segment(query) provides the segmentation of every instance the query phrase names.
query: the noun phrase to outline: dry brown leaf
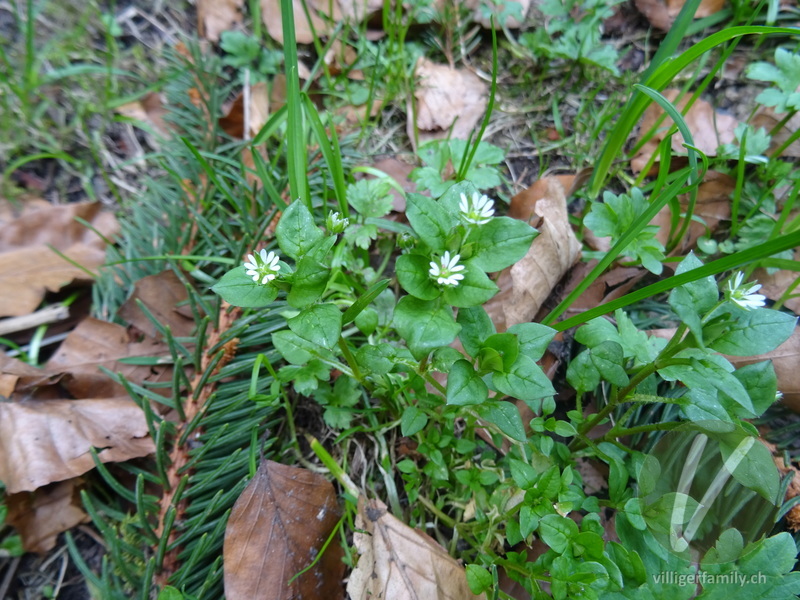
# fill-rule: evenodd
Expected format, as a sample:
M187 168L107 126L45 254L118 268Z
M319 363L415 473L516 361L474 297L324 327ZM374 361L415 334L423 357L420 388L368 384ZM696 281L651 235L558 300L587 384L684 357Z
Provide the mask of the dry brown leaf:
M374 599L397 600L452 600L485 599L485 595L475 596L469 589L464 568L427 534L406 525L389 513L386 505L376 499L366 502L360 497L354 541L360 555L357 566L353 571L346 589L352 600L370 600Z
M336 537L314 567L289 584L289 580L312 563L339 520L340 512L333 486L323 476L305 469L283 465L272 461L263 461L252 480L235 503L226 527L223 551L225 597L229 600L286 600L299 598L335 600L343 597L342 580L344 565L341 561L342 550Z
M242 8L245 0L197 0L198 33L202 37L213 42L219 41L221 32L237 27L242 21Z
M33 492L24 492L8 495L5 500L8 507L8 514L6 522L17 530L21 537L24 550L28 552L46 553L55 547L57 535L79 524L90 521L89 516L84 512L78 490L79 478L48 485Z
M269 93L266 82L259 82L250 87L249 96L249 109L247 117L249 122L248 138L254 138L268 120L270 113ZM240 92L232 102L225 115L218 120L220 127L227 133L233 137L243 139L245 131L245 116L244 93Z
M683 117L693 137L694 145L708 156L715 156L719 145L733 143L735 139L734 134L738 121L732 116L716 112L710 103L698 98ZM668 117L663 119L657 131L641 148L639 154L631 160L631 169L637 173L642 171L658 148L666 133L674 123ZM647 107L640 125L640 138L649 131L664 112L658 104L654 102ZM663 95L681 111L687 104L692 95L687 94L677 103L675 102L680 90L670 89L664 91ZM683 147L684 139L678 131L673 135L671 143L674 153L686 154L687 150Z
M194 329L194 316L185 304L188 298L188 293L184 284L172 270L167 270L155 275L145 277L137 281L132 295L122 306L117 313L120 318L151 338L159 338L160 334L153 323L145 314L139 305L140 301L161 324L170 328L172 335L179 337L189 337Z
M0 351L0 395L8 399L15 389L17 382L21 377L32 378L46 378L49 376L43 374L41 370L15 358L9 357L4 353Z
M402 186L403 190L407 193L417 191L416 183L410 179L410 175L415 167L394 157L387 157L373 162L372 167L381 171L391 177ZM393 197L393 210L397 212L405 212L406 206L405 196L401 194L392 187L391 193Z
M337 0L343 18L354 22L361 23L369 16L379 11L383 8L383 0Z
M358 55L354 47L349 44L344 43L335 38L324 58L325 62L328 66L331 75L337 75L345 72L348 78L355 80L364 80L364 76L363 71L356 69L351 69L358 59Z
M675 19L686 2L686 0L635 0L636 7L648 20L652 26L667 31L670 29ZM724 7L725 0L702 0L695 14L694 18L700 18L709 16L718 12Z
M694 217L701 217L705 223L705 226L695 220L691 221L684 237L670 254L682 256L695 247L696 242L699 237L713 233L721 221L730 220L731 210L730 196L735 188L735 180L728 175L715 171L708 171L698 189L696 203L693 214ZM667 243L671 225L671 209L666 205L649 224L660 227L655 237L664 245ZM682 212L687 209L689 202L689 194L678 196ZM684 219L679 219L678 229L682 226Z
M164 105L161 94L155 92L151 92L146 94L139 100L121 105L115 109L117 113L145 124L149 125L153 132L163 137L167 136L171 127L164 119L168 112Z
M758 281L763 286L758 292L773 300L778 300L786 291L789 287L794 285L798 277L798 273L793 271L783 270L779 270L773 274L769 274L766 269L759 269L755 270L751 279ZM800 297L790 298L784 302L784 306L797 314L800 314ZM794 287L791 294L800 294L800 287ZM795 250L793 259L797 260L799 253Z
M326 14L326 9L330 3L326 0L320 0L319 7L323 10L316 10L317 6L311 1L307 1L308 13L311 18L310 23L303 6L303 0L292 0L295 28L295 36L298 43L311 44L314 40L314 32L319 37L327 35L330 31L330 27L319 13ZM267 32L276 42L283 43L283 35L281 11L281 0L261 0L262 20L266 26ZM331 18L334 23L341 19L338 3L332 2L333 12Z
M165 344L151 338L145 338L141 341L132 340L125 327L93 318L86 318L70 333L57 351L46 364L48 373L64 373L60 383L74 398L89 398L119 396L126 394L125 388L100 371L100 365L136 383L171 380L171 371L163 367L119 363L119 359L135 357L154 357L169 354ZM171 394L171 390L164 390L166 394Z
M750 123L755 129L764 127L768 133L783 119L776 116L774 108L760 106ZM800 128L800 114L795 114L781 129L772 136L770 144L770 151L774 151L780 146L792 135ZM795 140L782 152L781 156L796 158L800 157L800 141Z
M0 205L0 290L14 290L13 294L0 294L0 316L21 316L34 311L47 291L56 291L75 280L91 280L91 275L58 255L49 245L62 252L73 261L91 271L105 262L105 240L85 226L75 221L76 216L86 220L105 237L113 237L117 229L117 222L110 213L103 211L99 203L80 203L58 206L43 202L26 203L19 212L7 202Z
M50 245L63 251L77 244L83 245L103 251L106 245L104 240L90 229L74 219L79 218L88 222L106 238L113 237L118 230L118 225L113 215L104 209L99 202L91 202L62 205L54 205L43 201L26 203L20 210L16 210L10 203L0 203L0 252L7 252L16 249Z
M510 29L516 29L521 27L524 23L531 6L531 0L514 0L520 7L520 11L523 17L522 23L517 18L510 16L506 17L504 25L498 21L499 8L505 7L505 3L499 3L494 6L498 7L494 10L495 22L495 27L500 28L504 26ZM473 11L472 19L486 28L491 27L490 19L486 16L485 11L486 3L481 0L467 0L465 3L467 7Z
M415 70L417 84L414 96L416 112L409 105L407 127L409 137L412 141L416 141L415 128L419 133L418 143L449 137L459 139L467 139L470 133L475 129L485 110L488 100L488 89L486 84L476 75L470 71L452 68L447 65L436 64L422 56L418 61Z
M148 455L156 449L149 435L144 413L129 397L79 400L28 401L16 403L0 403L0 479L5 483L9 493L35 490L43 485L76 477L93 468L95 464L89 450L96 448L101 462L115 462Z
M530 220L534 215L539 221L531 223L540 231L524 258L511 267L501 272L497 282L500 291L485 306L498 331L502 332L512 325L531 321L556 285L579 258L581 246L574 234L568 220L566 190L562 180L552 177L540 180L513 198L509 214Z

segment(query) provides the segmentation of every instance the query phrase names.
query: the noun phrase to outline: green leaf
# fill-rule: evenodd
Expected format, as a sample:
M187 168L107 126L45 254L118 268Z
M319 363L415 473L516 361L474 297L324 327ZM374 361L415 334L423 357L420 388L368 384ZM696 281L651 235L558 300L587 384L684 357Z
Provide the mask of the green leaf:
M772 362L768 360L757 363L746 365L734 371L733 376L741 382L753 402L754 414L740 416L751 418L760 416L776 401L777 385L777 377Z
M356 353L356 359L359 365L377 375L389 373L395 365L395 359L396 353L394 347L386 343L381 343L376 345L364 345L359 348Z
M520 352L524 354L535 361L540 359L543 356L556 332L555 330L545 325L537 323L521 323L508 328L508 332L516 335L520 345Z
M730 440L726 438L720 440L720 451L725 461L727 470L732 470L733 477L743 486L756 492L773 505L779 505L780 477L769 450L754 437L731 436Z
M427 415L421 410L414 406L409 406L405 408L401 418L401 432L403 436L411 436L419 432L427 425L428 419Z
M513 439L522 442L526 442L525 430L518 409L513 403L504 401L489 401L476 407L477 411L484 420L497 426L504 434Z
M539 518L532 507L524 504L520 510L520 533L523 538L527 538L530 534L538 528L539 522Z
M333 235L320 240L303 256L298 260L292 286L287 298L289 305L295 308L305 308L319 299L327 287L329 274L328 259L328 253L336 240Z
M177 588L167 585L158 592L157 600L184 600L184 596ZM225 33L233 33L231 32L222 32Z
M540 519L538 529L541 540L557 553L562 554L566 551L570 544L571 539L578 535L579 532L578 527L573 520L556 514L548 514Z
M288 320L287 323L292 331L303 338L329 349L333 348L337 343L340 337L342 328L342 313L335 304L326 303L314 305Z
M467 583L472 593L477 595L481 594L490 588L493 582L493 576L484 568L474 564L470 564L466 566L466 573Z
M520 345L516 336L511 333L502 333L489 336L483 344L484 349L488 348L496 351L502 360L502 365L499 370L506 372L512 369L520 352Z
M484 341L491 335L495 333L495 328L493 323L483 307L479 306L464 308L458 310L457 323L461 325L461 330L459 333L459 338L465 350L470 356L475 357L478 353Z
M282 330L272 334L272 340L275 347L287 361L293 364L300 365L304 364L311 360L317 354L324 352L323 348L299 336L295 333L289 330Z
M461 272L464 276L463 280L459 281L458 285L445 287L443 296L446 302L458 308L467 308L482 305L494 296L499 289L493 281L480 269L469 260L464 263L466 270Z
M362 311L380 295L388 286L392 281L389 279L385 279L375 283L348 308L344 313L342 318L343 324L347 324L354 320L361 311Z
M598 317L589 321L578 329L575 334L575 340L584 345L591 348L606 341L611 341L622 342L616 327L607 319L603 317Z
M279 245L283 253L297 260L323 238L323 232L315 225L313 217L308 209L300 200L296 200L284 211L277 225L275 234Z
M554 395L555 391L550 381L535 361L527 356L520 354L508 373L494 373L491 378L494 385L501 393L524 401L535 400Z
M358 315L354 321L355 325L363 334L368 336L375 332L378 326L378 313L373 307L368 307Z
M566 376L568 383L579 393L585 393L596 389L600 382L600 374L591 358L591 350L585 350L572 359L568 366Z
M225 273L211 289L227 302L232 305L244 308L259 308L271 304L277 296L279 290L270 283L263 285L257 284L251 277L246 274L246 268L241 264Z
M391 193L391 186L385 179L362 179L352 184L348 185L346 194L348 202L363 218L380 218L391 212L393 199Z
M531 489L535 486L538 479L538 474L534 468L526 462L516 459L510 459L510 472L513 479L516 484L520 489L525 490Z
M673 289L668 298L668 302L701 344L703 339L701 317L716 304L719 298L719 292L716 282L712 276L708 276ZM702 262L691 253L679 264L674 274L678 275L703 266Z
M735 356L748 356L766 353L772 351L789 338L795 326L797 318L787 313L765 308L761 308L742 313L735 324L725 333L711 343L710 348L722 353Z
M434 283L429 274L429 265L430 261L427 257L417 254L405 254L397 258L396 265L396 273L398 281L403 288L411 295L424 300L433 300L441 294L441 289Z
M506 217L495 217L490 222L473 229L468 237L465 252L471 262L484 271L489 272L499 271L516 263L526 255L534 238L538 235L538 231L523 221Z
M407 199L406 216L417 235L433 250L440 253L446 250L446 241L452 229L457 225L457 221L435 201L419 194L409 193Z
M488 388L481 378L477 375L472 366L468 361L462 359L455 362L448 374L447 383L447 404L461 406L481 404L487 400L488 396Z
M589 351L592 362L603 379L617 386L622 387L629 383L629 378L622 365L624 361L623 349L617 342L611 341L606 341L596 346Z
M437 301L424 301L407 295L399 301L394 312L393 322L399 334L406 342L413 356L419 360L436 348L449 345L454 341L460 329L453 316L452 311L449 307L440 305Z

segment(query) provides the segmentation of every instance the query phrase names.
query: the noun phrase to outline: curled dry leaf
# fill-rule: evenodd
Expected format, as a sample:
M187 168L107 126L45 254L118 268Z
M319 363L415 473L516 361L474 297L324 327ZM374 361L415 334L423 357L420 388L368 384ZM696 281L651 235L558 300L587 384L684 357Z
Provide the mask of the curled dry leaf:
M174 337L189 337L194 329L194 317L189 307L184 304L188 299L188 293L184 284L172 270L167 270L158 274L145 277L137 281L132 295L117 312L118 316L152 339L161 337L152 321L148 318L139 304L140 301L157 320L162 325L169 328Z
M635 0L635 4L638 10L646 17L653 27L667 31L670 29L675 19L686 2L686 0ZM695 18L700 18L709 16L721 10L725 4L725 0L702 0L695 14Z
M335 600L343 597L342 580L344 565L341 560L342 552L336 537L315 566L289 583L294 576L313 562L339 520L340 511L332 484L319 474L300 468L283 465L272 461L262 461L255 476L235 503L226 527L223 551L225 597L229 600L288 600L298 598L315 598Z
M198 33L202 37L213 42L219 41L221 32L234 28L242 22L242 8L245 0L197 0Z
M26 204L20 213L4 202L0 209L0 289L14 290L13 294L0 294L0 316L24 316L37 308L47 291L56 291L75 280L91 280L91 271L105 262L105 240L89 229L76 221L76 217L86 220L106 238L113 236L117 230L117 223L112 214L103 211L99 203L80 203L57 206L42 201ZM52 248L56 249L87 270L82 269L61 257Z
M409 105L407 127L409 137L413 142L416 138L414 131L419 130L419 144L435 139L453 138L466 139L476 127L486 108L488 100L488 89L486 84L476 75L470 71L452 68L446 65L436 64L422 56L417 62L415 70L417 85L414 94L416 111Z
M359 23L364 21L366 18L382 9L384 4L383 0L337 0L340 8L342 17L348 20Z
M389 600L419 600L423 599L452 600L485 599L485 595L475 596L469 589L464 568L427 534L406 525L389 513L387 507L377 499L364 502L363 496L359 501L354 542L360 555L357 566L353 571L346 589L352 600L384 599Z
M148 455L156 449L149 435L144 414L140 407L127 397L78 400L27 401L16 403L0 403L0 479L5 483L9 493L35 490L44 485L78 476L93 468L95 463L89 450L96 448L101 462L117 462Z
M14 527L21 536L23 548L28 552L46 553L55 547L57 535L79 524L90 521L89 516L84 512L78 490L79 478L48 485L38 489L34 492L24 492L8 495L5 499L8 509L6 523Z
M573 177L567 180L551 177L538 181L512 198L509 215L530 221L540 232L533 242L525 257L511 267L501 272L497 282L500 291L485 306L498 331L502 332L512 325L531 321L559 281L579 258L581 245L574 234L568 220L566 187L572 186Z
M100 366L122 375L133 383L171 381L171 372L163 366L155 366L127 364L118 361L133 357L153 357L167 355L168 350L165 344L151 338L145 338L141 341L132 339L125 327L88 317L72 331L46 365L47 373L64 373L60 383L75 398L89 398L125 395L125 388L100 371ZM167 394L171 394L171 390L162 390Z
M245 124L245 117L244 92L239 93L231 103L225 115L218 120L220 127L232 137L243 139L245 135L245 127L248 127L247 138L254 138L268 120L270 113L270 104L269 93L266 82L260 82L250 86L247 116L249 122Z
M716 156L717 148L723 144L733 143L735 139L734 133L738 123L735 117L717 112L709 103L698 98L683 117L693 137L694 145L708 156ZM631 161L631 166L634 172L642 172L673 123L667 115L661 122L655 133L641 148L638 154ZM640 141L665 113L658 104L653 102L648 107L644 114L639 131ZM692 95L687 94L676 103L680 90L668 89L662 94L682 112ZM686 155L687 151L683 146L684 140L680 132L675 132L671 141L673 152Z

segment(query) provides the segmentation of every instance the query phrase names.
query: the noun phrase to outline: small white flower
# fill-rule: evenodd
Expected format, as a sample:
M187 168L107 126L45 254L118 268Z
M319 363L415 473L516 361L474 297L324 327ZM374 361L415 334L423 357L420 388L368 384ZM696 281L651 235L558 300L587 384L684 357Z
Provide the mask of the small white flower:
M750 285L750 284L741 285L745 274L739 270L735 276L728 281L729 299L744 309L748 310L765 306L765 296L756 293L762 286L759 284Z
M464 275L459 272L465 269L464 265L459 265L460 255L456 254L451 258L449 251L445 251L443 255L440 259L439 263L433 261L429 262L431 267L429 271L430 276L436 280L438 284L448 286L457 286L459 281L464 279Z
M252 278L254 282L259 283L263 285L275 279L280 269L279 262L280 258L275 252L271 251L267 253L266 249L262 249L254 255L248 254L248 262L243 263L246 269L246 274Z
M472 196L472 200L468 200L464 193L461 194L461 199L459 206L462 216L467 222L479 225L488 223L494 214L494 202L485 195L481 195L476 192Z

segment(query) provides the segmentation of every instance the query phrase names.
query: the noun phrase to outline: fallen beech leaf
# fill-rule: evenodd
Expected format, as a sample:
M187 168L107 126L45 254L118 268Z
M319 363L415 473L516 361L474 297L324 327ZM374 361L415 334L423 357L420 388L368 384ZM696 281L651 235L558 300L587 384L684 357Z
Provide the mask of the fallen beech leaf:
M156 449L149 435L144 413L129 397L79 400L59 400L12 402L0 403L0 478L5 484L9 493L34 490L46 484L79 476L95 466L89 449L96 448L101 462L115 462L148 455Z
M763 286L758 292L763 294L768 298L772 300L778 300L795 281L800 275L796 271L780 270L770 275L766 269L760 269L755 270L751 279L757 281ZM783 305L790 309L796 314L800 314L800 297L789 298ZM793 288L792 294L800 294L800 286ZM797 250L794 253L794 259L797 259Z
M418 82L414 95L416 112L409 105L407 127L409 138L416 143L415 129L419 131L418 143L422 144L430 140L447 138L466 139L476 127L484 112L488 102L487 85L476 75L470 71L454 69L446 65L440 65L422 57L416 62L415 75Z
M307 0L308 14L311 18L310 23L303 6L303 0L292 0L295 28L296 42L304 44L311 44L314 40L314 33L318 36L327 36L331 29L327 22L321 17L319 13L327 14L326 9L332 5L333 11L330 17L333 22L341 21L341 16L338 3L327 0L320 0L319 7L311 0ZM261 0L262 20L266 27L268 35L279 43L283 43L283 35L281 11L281 0Z
M155 326L139 305L140 301L161 324L170 328L172 335L179 337L189 337L194 329L194 317L188 307L184 305L189 296L184 284L172 270L167 270L158 274L145 277L137 281L132 295L122 306L117 313L119 317L151 338L157 338L161 337Z
M527 215L528 221L534 214L540 221L531 223L541 232L534 240L526 256L510 268L502 271L496 283L501 290L485 306L498 331L502 332L512 325L531 321L556 285L580 256L580 243L575 236L568 221L566 191L562 180L553 177L541 180L512 198L510 214L517 217Z
M734 134L738 121L732 116L716 112L709 102L698 98L685 115L684 118L693 138L694 145L708 156L716 156L717 148L723 144L733 143L736 139ZM658 148L666 133L674 123L667 115L662 121L654 135L642 146L638 154L631 161L631 169L637 173L642 171ZM664 113L659 105L653 101L646 109L639 130L641 139ZM692 95L686 94L679 102L675 102L680 92L674 89L669 89L661 93L681 111L687 104ZM683 146L684 139L680 132L675 132L671 141L673 152L686 155L687 151Z
M104 237L109 238L114 236L118 230L118 225L113 215L104 209L99 202L90 202L61 205L54 205L44 201L33 201L25 203L21 210L15 210L13 206L5 202L0 203L0 253L18 249L49 245L63 251L77 244L104 250L106 245L104 240L93 231L77 221L76 217L85 220Z
M170 127L164 119L168 112L163 103L161 94L155 92L151 92L146 94L139 100L121 105L115 109L117 113L135 120L150 126L153 132L163 137L168 135Z
M406 525L388 512L386 505L376 499L366 502L360 497L353 541L360 555L357 566L353 571L346 589L352 600L382 599L391 600L418 600L425 599L448 600L484 599L486 595L475 596L469 589L464 568L427 534Z
M15 358L9 357L4 353L0 351L0 395L8 399L15 389L17 382L21 377L36 378L42 378L43 374L41 370Z
M213 42L219 41L221 32L234 28L242 22L242 8L245 0L197 0L198 33L202 37Z
M77 216L87 221L105 237L113 237L117 230L116 220L97 203L80 203L57 206L42 201L28 203L19 212L6 202L0 204L0 289L14 290L13 294L0 294L0 316L21 316L34 311L47 291L56 291L75 280L91 280L90 271L105 263L105 242L103 238L75 220ZM61 258L49 245L63 253L76 263L86 268L88 272Z
M86 398L126 395L125 388L100 371L100 366L120 374L134 383L157 382L171 379L171 373L167 368L119 363L119 359L135 357L151 357L169 354L165 344L151 338L146 338L142 341L133 341L125 327L93 318L86 318L70 333L45 366L49 373L65 373L60 383L75 398ZM171 395L171 390L163 390L166 394Z
M260 82L250 87L248 119L249 125L248 138L254 138L268 120L270 113L269 93L266 82ZM232 102L226 114L218 120L220 127L227 133L233 137L243 139L245 126L244 93L240 92Z
M21 537L24 550L28 552L46 553L55 547L57 535L79 524L90 521L89 516L84 512L77 488L80 478L47 485L33 492L22 492L6 496L5 501L8 508L6 523L14 527Z
M635 0L635 4L638 10L646 17L653 27L667 31L670 29L675 19L686 2L686 0ZM709 16L718 12L724 7L725 0L702 0L693 18L700 18Z
M749 123L755 128L765 128L767 132L771 131L782 119L783 115L779 118L772 107L767 107L759 106L758 110ZM779 147L793 134L800 128L800 114L796 114L784 124L780 130L773 135L770 144L770 153ZM781 156L795 158L800 157L800 141L794 140L781 154Z
M692 217L701 217L705 223L705 226L693 219L690 223L685 236L670 254L674 255L683 256L695 247L696 242L699 237L713 233L721 221L730 219L731 211L731 204L730 197L735 187L735 180L728 175L715 171L708 171L698 188L696 205ZM667 244L671 223L671 211L669 206L664 206L650 223L659 227L656 237L663 245ZM685 194L678 197L682 213L687 209L689 201L689 195ZM678 228L682 227L683 219L679 219Z
M531 0L514 0L520 6L518 7L523 18L522 22L513 16L507 16L504 23L499 23L499 9L507 7L505 3L498 3L493 6L488 2L488 6L495 18L495 28L500 28L505 27L511 29L515 29L520 28L523 24L530 8L531 4ZM480 0L468 0L464 3L469 9L473 10L473 20L486 28L492 27L489 16L487 13L487 3Z
M341 10L342 17L348 20L360 23L364 21L370 15L379 11L383 8L383 0L338 0L338 4Z
M625 267L617 266L601 274L573 303L565 313L565 317L573 315L595 307L618 298L625 294L648 273L645 269L638 267ZM559 303L568 296L597 264L597 260L592 260L587 263L578 263L570 272L563 285L558 287L558 293L550 300Z
M319 474L300 468L284 465L271 461L263 461L252 480L235 503L226 527L223 551L225 597L229 600L286 600L298 598L315 598L335 600L343 597L342 580L345 564L341 562L342 550L335 538L316 565L289 584L289 580L312 563L339 520L340 511L332 484Z

